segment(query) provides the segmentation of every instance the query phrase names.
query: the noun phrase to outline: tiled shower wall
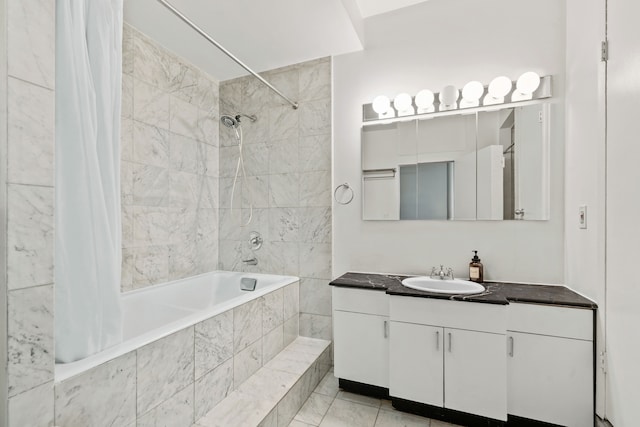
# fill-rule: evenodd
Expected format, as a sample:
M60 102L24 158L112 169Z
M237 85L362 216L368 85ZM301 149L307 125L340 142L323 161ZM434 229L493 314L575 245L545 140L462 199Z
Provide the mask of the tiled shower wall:
M2 69L0 87L5 104L0 109L2 128L0 159L7 163L0 166L0 218L2 225L0 254L4 257L0 264L6 267L6 272L1 268L0 286L3 317L0 321L2 341L0 348L3 352L1 368L7 367L0 376L2 386L0 412L0 425L17 426L37 425L47 427L53 420L53 371L54 287L53 282L54 206L55 14L53 0L2 0L0 13ZM8 423L4 408L8 396Z
M218 258L218 81L172 54L125 23L123 38L122 162L121 167L123 238L122 290L125 291L186 277L217 269Z
M242 118L244 162L248 178L246 183L237 182L232 210L231 192L239 154L238 142L234 130L220 126L220 268L226 270L260 272L300 276L300 335L331 340L331 295L328 283L331 278L331 59L324 58L263 73L263 76L290 98L299 102L300 106L295 110L252 76L220 82L220 114L235 114L240 112L258 117L255 122ZM250 231L260 232L264 240L262 248L253 252L248 245ZM255 257L258 261L257 266L249 266L241 261ZM250 225L244 225L249 217L251 200L253 205L253 217Z

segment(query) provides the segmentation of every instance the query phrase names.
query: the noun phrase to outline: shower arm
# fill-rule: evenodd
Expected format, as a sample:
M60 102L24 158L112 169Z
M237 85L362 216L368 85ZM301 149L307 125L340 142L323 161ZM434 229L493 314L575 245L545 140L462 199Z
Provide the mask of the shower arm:
M235 62L285 100L291 105L293 109L297 109L299 105L297 102L293 101L272 85L262 77L250 68L234 55L215 40L167 1L165 0L156 0L202 36Z

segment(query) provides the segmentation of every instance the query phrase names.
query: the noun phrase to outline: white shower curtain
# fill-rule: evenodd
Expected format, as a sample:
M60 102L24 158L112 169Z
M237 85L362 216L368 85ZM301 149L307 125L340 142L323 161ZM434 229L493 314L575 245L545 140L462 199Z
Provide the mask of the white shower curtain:
M55 341L56 361L65 363L80 359L120 342L122 338L120 298L121 250L120 169L120 135L122 39L122 0L56 0L56 193L55 286L56 293L55 322Z

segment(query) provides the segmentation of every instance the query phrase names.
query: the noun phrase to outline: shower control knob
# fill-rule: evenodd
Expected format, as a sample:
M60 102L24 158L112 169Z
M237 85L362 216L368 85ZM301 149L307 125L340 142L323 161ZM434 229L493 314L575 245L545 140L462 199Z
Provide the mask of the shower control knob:
M250 233L249 237L249 241L252 250L256 250L260 249L263 243L263 239L260 234L260 233L254 231Z

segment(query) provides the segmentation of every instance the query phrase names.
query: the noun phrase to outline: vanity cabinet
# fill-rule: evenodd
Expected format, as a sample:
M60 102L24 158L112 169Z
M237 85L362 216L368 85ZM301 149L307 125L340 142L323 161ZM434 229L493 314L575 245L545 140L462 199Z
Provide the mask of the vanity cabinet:
M390 296L390 359L389 396L501 420L507 420L507 396L505 324L506 306L431 299Z
M507 339L508 411L510 415L571 427L591 426L594 422L593 389L593 310L513 303L509 305Z
M334 287L332 291L333 303L334 341L334 373L337 378L385 388L388 388L389 356L389 345L388 341L389 331L389 315L388 298L384 291L369 290Z

